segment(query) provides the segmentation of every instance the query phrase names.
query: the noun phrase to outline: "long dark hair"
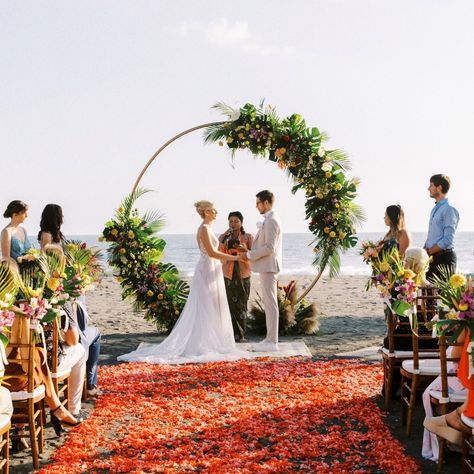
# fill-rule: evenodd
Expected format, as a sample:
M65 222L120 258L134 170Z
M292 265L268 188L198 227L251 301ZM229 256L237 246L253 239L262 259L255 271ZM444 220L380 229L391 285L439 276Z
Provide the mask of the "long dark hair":
M38 241L41 241L41 236L43 232L47 232L52 235L52 239L54 243L59 243L63 241L64 237L61 231L61 226L63 223L63 214L61 206L54 204L47 204L44 209L41 216L40 227L40 231L38 234Z
M404 212L400 205L391 205L386 208L386 212L390 222L390 229L386 236L398 238L398 233L399 235L400 230L405 229L405 223Z
M11 218L14 214L18 214L24 212L28 210L28 208L27 204L20 200L15 200L11 202L10 202L4 212L3 217L6 218Z

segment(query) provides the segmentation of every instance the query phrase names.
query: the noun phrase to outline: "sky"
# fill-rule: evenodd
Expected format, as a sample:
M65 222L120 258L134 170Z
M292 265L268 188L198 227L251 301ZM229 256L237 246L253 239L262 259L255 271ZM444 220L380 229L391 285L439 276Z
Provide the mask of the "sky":
M3 212L10 200L21 199L29 204L28 232L35 235L43 206L53 201L64 208L66 234L98 234L128 193L146 162L163 143L188 128L223 119L211 106L220 101L236 108L263 100L276 107L281 117L297 113L331 137L326 147L347 151L352 161L351 175L362 180L356 202L364 208L367 217L361 231L384 231L383 217L386 205L402 204L410 231L426 231L432 202L427 191L430 175L443 172L451 177L450 201L461 212L459 231L474 231L473 193L474 45L472 38L474 2L451 0L275 0L230 2L205 0L54 1L0 0L0 207ZM227 148L204 144L202 130L179 139L158 156L139 184L154 191L136 203L141 210L154 209L166 216L165 233L193 233L201 221L192 204L199 199L211 199L219 211L215 232L226 230L228 211L241 210L247 230L254 231L260 217L255 208L255 194L262 189L272 189L284 232L306 232L303 193L292 195L286 175L275 165L240 151L233 163Z

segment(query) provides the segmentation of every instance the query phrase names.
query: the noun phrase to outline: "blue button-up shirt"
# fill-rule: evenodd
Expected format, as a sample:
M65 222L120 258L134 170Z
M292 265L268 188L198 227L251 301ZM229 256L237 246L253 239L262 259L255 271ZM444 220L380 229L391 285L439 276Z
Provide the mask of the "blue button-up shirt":
M429 224L429 229L427 238L424 248L430 248L435 244L444 250L454 248L454 236L459 220L459 213L454 207L450 205L447 198L444 198L436 203L431 212Z

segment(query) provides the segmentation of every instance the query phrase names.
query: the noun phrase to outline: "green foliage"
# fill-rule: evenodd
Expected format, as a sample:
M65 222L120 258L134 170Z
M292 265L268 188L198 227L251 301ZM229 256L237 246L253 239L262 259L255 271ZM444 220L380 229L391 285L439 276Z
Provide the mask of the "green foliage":
M135 310L145 310L145 319L154 322L158 329L167 331L171 329L179 316L186 301L189 290L188 284L180 279L178 270L173 264L161 262L166 243L163 239L156 237L155 233L164 227L164 221L161 215L153 212L146 212L142 217L134 207L137 199L149 191L140 188L125 198L114 219L107 222L103 232L103 238L110 243L108 260L122 288L122 298L132 299Z
M275 109L269 106L264 107L263 101L259 107L247 103L238 111L220 102L213 107L231 120L207 127L204 142L209 143L219 141L220 146L226 144L233 156L238 149L248 150L256 156L260 156L277 163L287 174L293 183L292 192L296 193L300 189L304 190L306 197L306 217L309 221L309 230L314 234L313 248L315 255L313 263L322 272L328 264L332 276L339 272L340 264L340 254L357 244L356 228L364 219L364 214L361 208L353 203L357 190L358 181L345 177L345 172L351 168L347 154L339 150L324 150L323 143L328 137L316 127L307 127L304 119L298 113L280 120Z

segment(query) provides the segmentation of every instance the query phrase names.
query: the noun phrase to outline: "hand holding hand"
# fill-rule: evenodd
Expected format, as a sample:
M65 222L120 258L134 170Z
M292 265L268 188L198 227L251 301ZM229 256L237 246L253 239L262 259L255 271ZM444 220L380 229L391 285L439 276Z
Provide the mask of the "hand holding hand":
M243 252L247 252L248 250L247 246L244 244L240 244L236 249L238 250L236 251Z

